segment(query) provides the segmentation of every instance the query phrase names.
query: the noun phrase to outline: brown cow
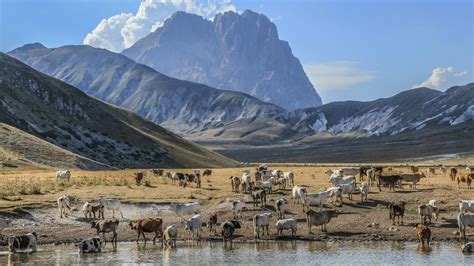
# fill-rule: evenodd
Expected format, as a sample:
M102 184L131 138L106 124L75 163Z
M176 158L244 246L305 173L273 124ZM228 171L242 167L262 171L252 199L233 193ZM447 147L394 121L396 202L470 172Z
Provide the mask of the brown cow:
M153 244L155 244L155 241L157 237L162 236L163 233L162 228L163 221L159 218L147 218L143 219L135 220L129 222L130 227L132 230L136 230L138 234L136 242L138 243L141 234L143 236L145 244L146 244L147 240L144 233L150 233L155 232L155 235L153 239Z
M218 219L217 218L217 214L212 214L209 218L207 222L206 221L206 225L209 230L209 236L212 233L216 234L217 233L216 231Z
M420 169L416 166L411 166L410 169L413 173L417 173L419 170Z
M205 170L204 170L202 175L203 177L207 176L211 176L212 174L212 170L208 169L207 169Z
M392 219L392 225L395 225L395 218L398 217L398 219L397 223L400 224L400 216L401 218L401 223L403 226L403 219L405 208L405 202L401 201L401 202L394 204L390 203L388 207L389 207L389 217L391 221Z
M450 170L450 176L452 181L455 181L457 174L458 173L457 168L453 167L451 167Z
M422 245L423 246L425 242L426 241L429 248L429 244L431 237L431 231L427 225L422 224L418 224L416 228L416 234L419 240Z
M104 240L105 246L106 242L105 233L112 232L113 235L112 240L112 245L116 247L117 245L117 231L119 223L119 222L120 221L115 219L111 220L105 219L107 220L92 221L91 224L91 228L95 228L97 232L97 235L102 232L102 237Z
M141 185L141 181L142 181L144 177L144 173L142 172L137 172L139 173L134 173L135 179L137 185Z
M236 177L232 176L230 177L229 178L230 182L231 180L232 191L236 193L239 192L240 186L241 181L239 177Z
M460 187L460 183L466 183L468 189L472 189L471 188L472 179L474 178L474 174L459 174L456 179L457 179L457 184L458 190Z
M164 169L152 169L153 174L156 176L160 176L160 177L164 175Z

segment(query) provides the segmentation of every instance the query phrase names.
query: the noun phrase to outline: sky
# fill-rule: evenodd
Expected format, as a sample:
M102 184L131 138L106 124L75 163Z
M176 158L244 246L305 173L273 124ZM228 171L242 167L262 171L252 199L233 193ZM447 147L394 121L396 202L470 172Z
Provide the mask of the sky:
M264 14L276 24L281 39L289 42L294 55L300 60L307 75L322 98L324 103L345 100L371 100L382 97L389 97L399 92L422 86L440 90L474 81L474 0L344 0L327 1L291 0L99 0L0 0L0 51L7 52L26 43L39 42L50 48L71 44L87 44L119 52L158 27L175 11L180 10L198 14L210 19L217 13L229 10L240 12L249 9Z

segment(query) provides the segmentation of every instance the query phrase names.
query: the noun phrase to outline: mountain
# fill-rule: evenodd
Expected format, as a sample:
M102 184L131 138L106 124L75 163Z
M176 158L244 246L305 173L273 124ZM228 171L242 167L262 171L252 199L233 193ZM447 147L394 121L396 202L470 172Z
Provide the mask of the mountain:
M63 149L102 164L117 167L200 167L233 165L234 161L198 146L149 121L144 119L133 113L105 103L90 97L70 85L41 73L5 54L0 53L0 122L9 125L29 134L33 135Z
M216 15L212 21L199 16L182 12L177 12L164 22L164 25L137 42L122 53L135 61L149 66L164 74L180 79L202 83L220 89L238 91L243 92L290 110L321 105L321 99L307 77L298 59L293 55L288 42L280 40L278 34L276 26L264 15L247 10L240 15L231 11Z
M38 70L77 87L88 94L109 103L123 107L184 136L227 124L239 119L282 113L283 109L270 103L266 103L246 94L238 92L218 90L201 84L174 79L160 73L144 65L138 64L126 57L109 51L88 46L66 46L52 49L48 49L40 44L29 44L9 52L10 55L24 62Z

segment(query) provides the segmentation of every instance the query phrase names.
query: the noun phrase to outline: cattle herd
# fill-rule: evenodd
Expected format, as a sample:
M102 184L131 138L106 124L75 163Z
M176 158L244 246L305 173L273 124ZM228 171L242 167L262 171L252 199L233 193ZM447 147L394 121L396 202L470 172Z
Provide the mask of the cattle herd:
M325 203L330 201L337 206L342 206L344 194L351 202L353 193L360 194L360 202L367 201L370 188L375 185L380 192L385 187L393 191L404 182L409 183L414 190L419 180L427 175L417 167L412 165L410 173L395 174L391 167L379 167L363 166L355 168L345 168L325 171L331 186L324 191L310 192L306 186L295 185L295 173L268 169L267 165L260 165L252 176L250 170L244 170L241 177L229 176L232 193L246 193L251 199L254 207L260 206L262 212L255 215L252 220L254 235L257 239L269 234L272 217L276 216L275 230L281 236L286 229L296 239L298 227L296 219L286 217L286 208L289 199L282 197L274 201L275 212L268 211L267 196L278 189L292 188L292 202L300 204L305 215L309 234L313 234L312 226L320 226L322 232L327 232L327 226L333 218L338 217L338 211L325 208ZM191 240L200 240L203 225L209 229L209 235L221 235L224 244L232 242L235 231L243 227L242 212L247 204L242 200L233 200L228 208L232 218L219 222L217 214L212 212L206 220L200 212L202 208L199 203L171 204L170 208L180 219ZM112 233L111 243L116 249L119 219L115 218L117 213L123 218L120 201L116 199L102 199L95 203L85 202L82 209L85 218L90 221L91 229L95 229L97 236L83 240L76 245L81 253L101 252L106 243L106 233ZM175 248L178 235L178 224L170 224L163 231L163 220L159 218L145 218L128 222L131 230L137 231L137 243L141 236L146 243L145 233L153 233L153 243L159 238L164 248ZM422 245L429 245L432 233L429 225L438 219L440 210L437 200L432 200L417 207L420 220L415 229L416 236ZM174 184L185 187L190 183L195 183L197 188L201 187L201 170L195 170L191 173L166 172L162 169L152 169L153 174L170 180ZM459 212L457 219L460 237L466 242L466 229L474 226L474 200L462 200L459 204ZM37 236L35 232L24 235L9 235L8 242L10 252L28 249L36 251ZM439 167L440 173L449 174L450 178L459 185L465 182L469 190L474 177L474 168L468 167L460 172L455 168ZM392 224L402 224L407 204L402 201L388 204L388 216ZM57 201L60 217L67 216L72 204L78 203L79 199L71 195L63 195ZM61 181L69 181L71 175L70 170L56 172L56 178ZM139 186L147 173L140 172L135 174L135 181ZM466 243L463 251L473 251L474 243ZM212 170L204 170L202 176L212 176ZM435 173L435 168L429 167L425 173L430 174ZM105 218L104 211L111 211L112 218ZM356 176L359 176L359 184L356 183ZM318 209L311 208L318 205Z

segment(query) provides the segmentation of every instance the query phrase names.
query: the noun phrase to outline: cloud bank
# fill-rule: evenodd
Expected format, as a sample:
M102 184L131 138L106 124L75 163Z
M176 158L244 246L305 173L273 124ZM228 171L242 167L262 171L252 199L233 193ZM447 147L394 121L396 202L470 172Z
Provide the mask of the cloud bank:
M317 64L305 64L303 67L308 77L313 84L319 91L343 89L354 85L370 81L376 78L374 72L367 70L360 69L359 64L353 61L334 61L330 62Z
M467 75L467 71L460 72L456 72L453 67L449 66L450 67L438 67L433 69L430 77L426 80L418 84L413 85L412 89L413 88L426 87L434 89L445 89L459 84L457 83L460 82L463 77Z
M87 34L83 41L84 44L107 49L115 52L119 52L131 46L138 40L142 38L162 25L164 21L177 11L183 11L196 14L210 19L218 13L237 10L230 0L143 0L140 5L136 14L128 13L121 13L108 18L103 19L91 32Z

